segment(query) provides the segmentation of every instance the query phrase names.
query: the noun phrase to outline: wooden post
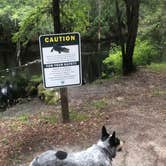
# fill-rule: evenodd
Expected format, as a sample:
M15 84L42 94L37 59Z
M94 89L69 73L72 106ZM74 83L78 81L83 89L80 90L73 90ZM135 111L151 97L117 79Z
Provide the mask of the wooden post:
M67 88L60 88L61 103L62 113L62 117L63 123L65 123L69 122L69 110L68 101L68 97Z
M66 87L62 87L61 89L60 87L60 95L61 101L62 117L63 123L65 123L69 122L69 113L68 98L67 89ZM52 3L53 7L53 11L52 15L53 13L54 27L54 33L59 33L61 32L60 28L61 30L60 23L60 13L59 4L59 0L53 0Z

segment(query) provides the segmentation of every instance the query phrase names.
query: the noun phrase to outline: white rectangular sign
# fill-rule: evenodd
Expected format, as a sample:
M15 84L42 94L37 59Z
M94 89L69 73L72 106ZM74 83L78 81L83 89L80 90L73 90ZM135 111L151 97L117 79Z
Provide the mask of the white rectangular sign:
M81 59L81 53L80 49L81 45L80 40L80 34L78 33L66 33L64 34L57 34L43 35L39 37L40 51L41 57L41 61L43 76L43 80L45 88L60 87L68 86L81 85L82 80Z

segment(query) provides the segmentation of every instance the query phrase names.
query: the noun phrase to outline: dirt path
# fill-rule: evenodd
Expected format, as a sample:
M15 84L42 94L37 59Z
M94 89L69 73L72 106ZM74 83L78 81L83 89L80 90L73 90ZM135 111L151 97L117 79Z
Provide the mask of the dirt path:
M18 165L26 166L30 160L44 149L49 149L49 146L54 146L63 148L77 149L84 148L96 142L100 136L100 130L102 125L106 125L110 131L115 130L121 139L126 141L123 151L119 153L113 161L113 166L165 166L166 160L166 73L157 73L146 70L142 70L129 77L123 77L111 80L99 81L95 84L74 88L69 88L70 107L75 110L91 116L91 118L80 122L74 122L68 125L56 124L57 125L43 124L41 130L41 124L31 131L38 133L31 136L32 143L28 143L28 145L32 144L34 148L38 147L39 149L34 152L28 153L24 149L20 152L26 152L21 154L19 158L22 164L6 165L9 166ZM32 114L34 108L40 112L47 109L52 110L53 108L42 105L35 101L33 101L33 106L25 107L24 105L24 110L30 109ZM0 153L3 152L3 144L0 143L1 148ZM39 148L42 144L46 144L45 148ZM26 133L22 133L27 137ZM19 139L22 139L21 135Z
M81 102L83 100L89 101L94 98L105 97L108 101L108 105L106 109L105 107L105 112L108 112L109 122L107 126L117 131L122 139L126 141L123 153L118 154L116 159L113 162L115 166L166 166L166 74L162 74L150 72L145 70L138 73L129 78L125 77L119 80L110 81L102 83L102 86L98 85L92 86L87 88L87 90L83 89L80 90L80 93L76 92L71 94L73 98L71 102L75 102L74 97L79 98L78 102Z

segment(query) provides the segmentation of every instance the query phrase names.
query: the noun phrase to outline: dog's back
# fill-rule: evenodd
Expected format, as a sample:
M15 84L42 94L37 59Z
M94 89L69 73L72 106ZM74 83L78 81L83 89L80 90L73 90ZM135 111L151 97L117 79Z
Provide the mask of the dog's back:
M115 132L110 136L107 132L105 127L103 127L102 130L102 135L101 140L98 141L98 143L93 145L87 149L83 151L77 152L69 153L62 151L60 151L50 150L43 153L39 156L34 159L31 163L30 166L111 166L112 157L113 159L116 155L116 152L121 145L120 140L115 136Z
M71 163L75 164L74 163L78 166L95 166L93 165L98 166L107 166L107 164L106 164L108 159L105 153L103 153L102 149L95 144L96 145L94 145L89 148L85 150L80 152L70 153L69 153L67 158L65 158L67 159L63 161L66 163L67 162Z
M57 154L59 151L50 150L43 153L38 157L35 158L32 162L30 166L67 166L104 166L110 166L106 155L97 145L93 145L93 146L89 148L86 150L78 152L75 152L67 154L66 158L64 158L62 159L57 156ZM49 161L48 163L46 162Z

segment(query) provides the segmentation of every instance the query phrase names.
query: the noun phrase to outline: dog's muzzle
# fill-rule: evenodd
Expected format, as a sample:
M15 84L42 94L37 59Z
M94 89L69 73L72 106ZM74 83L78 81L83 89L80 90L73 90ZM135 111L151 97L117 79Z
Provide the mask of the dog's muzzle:
M120 152L118 151L122 151L122 147L123 147L125 142L124 141L120 141L120 143L117 147L117 151Z

